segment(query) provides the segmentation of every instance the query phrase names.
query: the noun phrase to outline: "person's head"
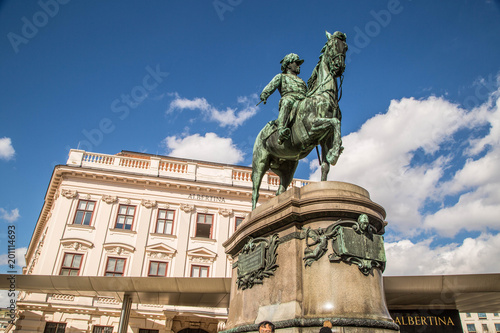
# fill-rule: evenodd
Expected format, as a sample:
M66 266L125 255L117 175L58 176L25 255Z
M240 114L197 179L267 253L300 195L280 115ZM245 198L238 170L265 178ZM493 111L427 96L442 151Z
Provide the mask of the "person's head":
M325 322L324 320L323 327L327 327L331 329L333 327L332 323L328 320L326 320Z
M288 54L280 61L281 65L281 69L282 73L286 73L289 69L293 71L295 71L295 75L300 73L300 65L304 62L298 55L294 53L289 53L291 54Z
M274 333L275 329L275 326L272 322L268 321L264 321L260 323L259 323L258 327L259 333Z

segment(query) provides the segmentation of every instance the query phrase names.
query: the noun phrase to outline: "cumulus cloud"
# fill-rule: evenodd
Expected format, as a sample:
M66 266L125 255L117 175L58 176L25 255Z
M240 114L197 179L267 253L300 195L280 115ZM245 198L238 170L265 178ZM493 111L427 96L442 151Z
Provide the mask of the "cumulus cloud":
M231 138L223 138L214 133L206 133L204 137L198 134L183 137L171 136L165 138L163 142L166 146L168 155L174 157L188 158L192 159L209 161L221 163L236 164L243 161L244 153L236 147Z
M241 125L247 120L255 115L258 109L254 102L259 99L255 93L249 97L238 97L237 102L240 106L240 110L228 107L224 110L220 110L208 103L208 101L204 98L199 98L189 99L180 97L176 92L174 95L174 99L170 104L166 114L176 111L191 110L198 110L210 121L215 121L222 127L227 127L236 128Z
M13 158L15 154L15 151L12 145L11 139L7 137L2 137L4 138L0 138L0 159L9 160Z
M11 223L15 221L20 217L19 210L16 208L10 211L10 212L2 208L0 208L0 219L7 221Z
M23 247L21 248L17 248L15 251L15 260L16 266L19 266L19 270L20 272L21 268L25 266L25 257L24 257L27 251L27 247ZM6 265L10 264L9 259L12 260L12 258L9 258L8 254L0 254L0 266L2 265Z
M500 263L497 259L500 254L500 234L494 235L485 233L476 238L467 238L460 244L454 243L436 247L431 247L431 239L414 243L409 240L403 240L396 242L386 242L385 247L387 259L387 266L384 275L430 275L465 274L496 273L500 271Z
M500 101L492 98L487 102L469 111L440 97L433 97L425 99L404 98L392 101L386 113L377 115L367 121L358 131L343 138L344 152L330 174L329 179L355 183L369 190L373 200L386 208L388 215L389 227L405 237L417 235L424 230L434 230L443 235L452 236L462 229L484 231L490 229L499 230L498 215L500 204L500 147ZM310 165L313 172L310 179L320 180L319 165L315 162ZM426 208L429 203L442 207L433 210ZM477 137L480 128L487 133ZM496 96L500 89L490 96Z

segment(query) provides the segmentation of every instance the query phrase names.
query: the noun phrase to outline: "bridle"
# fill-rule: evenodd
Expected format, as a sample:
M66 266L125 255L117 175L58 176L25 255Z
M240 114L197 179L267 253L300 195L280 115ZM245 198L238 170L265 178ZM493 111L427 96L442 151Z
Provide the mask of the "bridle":
M342 72L339 77L339 75L337 75L339 68L336 68L334 72L334 69L330 69L330 73L333 78L340 77L339 81L337 95L337 102L339 102L342 96L342 87L344 76L343 72L345 71L343 69ZM330 62L334 63L337 58L340 58L341 63L345 63L346 52L339 52L332 56ZM338 38L336 38L336 42L334 47L335 49L336 43L340 42L344 42L345 43L344 41Z

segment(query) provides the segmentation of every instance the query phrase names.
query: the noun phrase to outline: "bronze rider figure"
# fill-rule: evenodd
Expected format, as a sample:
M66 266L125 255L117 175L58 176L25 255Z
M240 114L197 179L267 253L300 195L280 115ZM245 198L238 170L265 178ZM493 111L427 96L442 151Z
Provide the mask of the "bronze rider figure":
M267 99L277 88L281 96L279 104L279 114L277 123L279 134L278 144L280 144L289 139L291 135L290 126L290 114L293 107L296 102L306 98L307 87L305 82L297 76L300 72L300 66L304 62L296 53L291 53L287 55L280 61L282 73L276 75L263 90L259 98L266 104Z

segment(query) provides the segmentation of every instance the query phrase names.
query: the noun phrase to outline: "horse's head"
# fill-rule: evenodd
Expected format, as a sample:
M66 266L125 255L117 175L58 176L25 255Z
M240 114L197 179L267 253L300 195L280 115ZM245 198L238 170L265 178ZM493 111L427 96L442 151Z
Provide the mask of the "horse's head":
M328 65L330 73L335 77L341 76L345 69L345 62L346 54L348 47L346 41L346 35L340 31L336 31L333 35L326 31L326 35L328 40L322 50L324 59Z

